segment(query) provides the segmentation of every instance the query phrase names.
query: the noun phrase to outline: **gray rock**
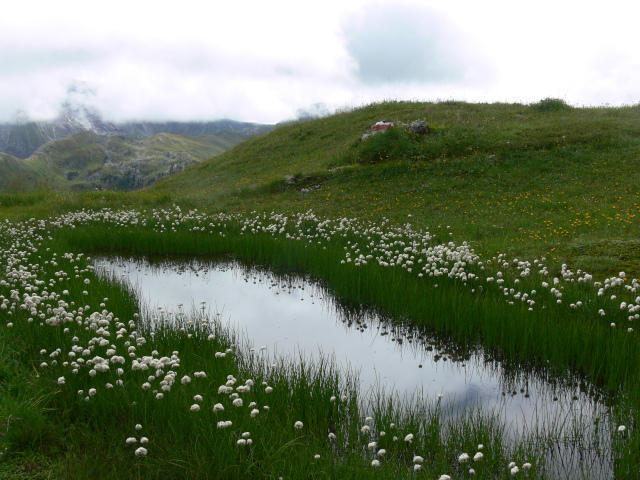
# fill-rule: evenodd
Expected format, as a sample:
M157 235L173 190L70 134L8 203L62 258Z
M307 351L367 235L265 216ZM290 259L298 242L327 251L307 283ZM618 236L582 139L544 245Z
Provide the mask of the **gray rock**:
M385 133L389 130L374 130L364 134L363 135L361 138L361 141L364 141L373 136L381 133Z
M421 120L414 120L407 129L409 131L419 135L423 135L429 133L430 129L428 125L425 121Z

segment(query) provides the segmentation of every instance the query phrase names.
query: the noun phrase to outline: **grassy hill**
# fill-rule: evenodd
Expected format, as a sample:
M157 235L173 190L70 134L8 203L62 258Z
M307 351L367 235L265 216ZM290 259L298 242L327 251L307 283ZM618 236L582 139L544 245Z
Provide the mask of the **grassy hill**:
M372 105L326 118L284 125L137 191L78 191L44 188L0 196L0 226L4 265L0 277L0 376L6 384L0 393L0 417L7 429L0 441L0 478L417 478L468 478L466 468L472 465L480 478L512 478L522 465L522 478L545 478L605 478L584 459L597 452L611 478L636 478L640 464L638 342L640 251L640 108L572 108L555 99L529 105L395 102ZM549 434L533 427L521 438L511 436L500 416L471 407L448 413L440 396L406 404L377 397L361 410L359 393L345 370L285 363L269 365L204 314L176 316L178 329L151 316L174 315L140 310L135 291L114 276L98 276L88 258L96 252L191 255L229 254L255 265L269 265L321 279L342 302L378 308L390 316L390 326L417 328L415 338L432 335L465 354L477 349L488 366L502 361L504 380L545 381L576 396L592 390L609 410L584 424L572 423L578 403L551 420L542 409L538 426L549 423ZM87 134L57 154L55 148L30 161L67 174L92 163L115 169L133 143L98 143ZM172 154L180 139L167 134L148 141L146 148ZM378 120L394 121L398 128L362 142L361 136ZM432 131L423 137L409 133L403 125L417 119L428 121ZM254 388L228 396L237 378ZM475 450L483 449L482 462L464 463Z
M246 138L244 134L228 131L215 135L206 135L199 137L163 133L138 141L122 136L103 136L90 131L84 131L63 139L45 144L25 161L3 153L0 162L0 190L10 191L30 188L34 185L46 183L48 187L63 189L82 190L101 188L112 189L130 189L148 186L159 178L171 174L228 150Z
M23 190L25 185L38 185L46 180L47 172L47 168L43 165L28 159L21 159L5 153L0 153L0 191L13 192Z
M535 104L495 104L395 102L375 104L323 118L281 126L268 133L249 138L232 149L157 182L150 188L124 195L47 193L47 200L60 196L53 203L46 200L3 198L4 205L22 204L21 208L7 210L4 214L13 219L36 214L43 208L50 214L68 209L93 206L98 195L100 205L135 205L162 206L174 204L211 211L249 212L254 211L303 212L311 209L319 215L413 223L417 227L450 226L457 240L465 240L488 254L503 252L535 258L545 255L558 264L565 262L598 274L639 270L640 242L638 234L640 149L640 107L602 108L573 108L557 100L545 100ZM399 127L392 135L379 136L362 143L361 136L377 121L384 119L405 125L416 119L425 119L433 131L424 137L412 137ZM76 141L78 151L100 157L104 147L82 142L83 136ZM169 151L176 137L164 135L148 141L162 146L159 151ZM67 159L57 159L58 172L80 171ZM112 149L119 156L128 144L122 143Z
M608 108L572 108L559 101L547 100L533 105L399 102L377 104L329 117L281 127L271 133L250 139L226 153L159 182L147 192L157 198L165 197L195 205L216 205L217 210L298 212L313 209L318 215L355 217L376 220L386 217L395 223L409 222L422 228L450 225L458 239L467 239L482 250L533 256L547 255L592 271L638 270L640 244L638 227L640 186L640 107ZM425 137L411 137L399 129L392 137L375 137L362 144L360 138L374 122L384 119L401 124L424 118L433 129Z

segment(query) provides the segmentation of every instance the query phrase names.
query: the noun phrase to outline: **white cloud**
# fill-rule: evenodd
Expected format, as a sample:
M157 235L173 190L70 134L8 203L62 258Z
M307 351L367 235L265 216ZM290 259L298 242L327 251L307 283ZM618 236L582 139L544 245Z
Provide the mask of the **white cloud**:
M311 2L276 0L269 2L203 2L186 0L168 7L160 2L114 0L99 11L76 0L17 2L4 8L0 23L0 121L10 121L20 109L37 118L53 117L71 85L82 82L94 92L82 98L112 119L212 119L224 117L262 122L274 122L296 116L296 112L321 102L330 109L384 99L411 99L432 100L451 98L473 101L534 101L556 95L574 104L637 103L640 99L640 57L636 50L640 38L632 9L622 0L610 0L605 9L576 8L573 2L538 1L535 5L501 1L473 2L454 0L447 2L407 0L401 3L330 0Z
M490 69L482 59L482 53L476 50L467 35L448 18L434 8L408 4L400 4L387 2L369 5L365 11L356 13L345 20L343 27L347 50L355 60L355 76L366 85L379 85L399 83L446 84L460 84L464 82L475 82L476 71L485 71L484 80L489 74Z

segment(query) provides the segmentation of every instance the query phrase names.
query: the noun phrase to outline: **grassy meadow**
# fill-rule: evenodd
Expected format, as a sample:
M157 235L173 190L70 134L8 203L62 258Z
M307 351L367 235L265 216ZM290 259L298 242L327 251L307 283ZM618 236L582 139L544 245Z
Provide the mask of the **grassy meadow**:
M555 468L553 453L572 448L576 458L596 452L605 456L614 478L639 478L640 444L636 430L640 400L640 329L640 240L638 224L640 185L640 107L573 108L556 99L531 105L394 102L370 105L324 118L287 125L246 141L227 152L135 192L92 191L80 193L35 189L0 197L0 420L0 478L325 478L564 478ZM310 275L322 281L343 301L378 309L398 320L454 339L464 350L480 344L512 369L537 372L553 380L575 375L610 408L608 418L595 419L595 432L525 429L514 436L494 411L445 412L439 396L405 399L358 392L356 375L329 360L301 363L243 343L235 333L224 329L206 305L197 313L140 310L136 291L112 277L97 275L90 257L96 252L160 254L231 254L246 261ZM378 120L394 121L397 129L362 142L359 138ZM416 119L425 119L433 130L426 136L413 135L402 126ZM593 469L577 460L576 478L595 478ZM598 420L609 427L598 431Z

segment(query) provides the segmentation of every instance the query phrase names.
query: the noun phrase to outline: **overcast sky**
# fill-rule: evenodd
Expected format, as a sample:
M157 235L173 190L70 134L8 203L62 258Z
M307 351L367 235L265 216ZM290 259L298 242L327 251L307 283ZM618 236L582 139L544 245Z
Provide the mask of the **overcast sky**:
M640 28L636 27L640 8L625 0L597 2L539 0L535 2L438 0L378 2L351 0L228 2L183 0L175 2L133 0L101 2L63 0L42 2L26 0L3 6L0 21L0 122L13 121L19 111L34 119L54 118L65 100L94 106L109 120L209 120L223 118L268 123L293 118L302 111L331 111L381 100L446 100L528 102L558 96L573 105L640 104Z

